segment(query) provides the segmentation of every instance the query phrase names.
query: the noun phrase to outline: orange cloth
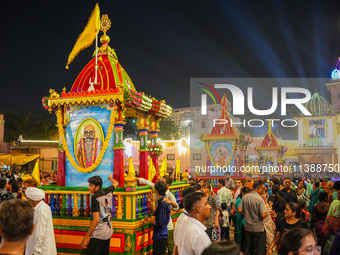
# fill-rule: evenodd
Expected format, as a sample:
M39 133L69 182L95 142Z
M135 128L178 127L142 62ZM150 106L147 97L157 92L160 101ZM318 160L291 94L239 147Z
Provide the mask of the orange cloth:
M323 190L330 194L331 193L333 192L333 183L331 181L325 182L327 181L323 181L320 186L321 186Z
M246 187L250 188L251 192L253 189L253 183L251 182L245 182L244 187Z

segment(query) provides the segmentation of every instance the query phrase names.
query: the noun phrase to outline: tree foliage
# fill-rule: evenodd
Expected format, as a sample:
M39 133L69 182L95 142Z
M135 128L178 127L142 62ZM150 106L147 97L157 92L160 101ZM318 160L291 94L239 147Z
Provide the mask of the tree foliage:
M5 123L4 138L5 142L16 141L21 134L25 140L30 140L28 139L51 140L58 140L58 132L57 128L55 124L56 123L52 116L44 116L39 118L35 118L30 111L30 113L12 114L14 113L5 113L4 116Z
M172 138L177 139L179 139L179 128L175 123L175 122L168 119L165 120L160 122L160 128L159 137L163 140L171 140Z

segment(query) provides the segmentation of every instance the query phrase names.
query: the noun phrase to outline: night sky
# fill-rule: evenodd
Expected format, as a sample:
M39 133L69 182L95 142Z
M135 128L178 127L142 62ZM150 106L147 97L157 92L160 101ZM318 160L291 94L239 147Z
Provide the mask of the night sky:
M137 90L152 95L158 99L164 99L173 107L189 107L190 78L199 77L232 77L236 78L271 77L329 77L337 62L340 55L340 1L199 1L195 0L151 1L126 1L108 0L98 2L102 14L108 14L113 25L107 34L111 37L110 47L115 49L120 62L131 78ZM33 112L39 116L47 113L41 105L42 97L48 95L49 89L53 88L59 93L64 86L69 91L78 74L91 58L94 46L82 51L69 66L69 70L65 69L67 59L79 35L83 30L95 5L96 1L48 1L2 1L0 18L2 27L1 52L0 93L1 97L0 112ZM323 96L330 98L324 85L317 89Z

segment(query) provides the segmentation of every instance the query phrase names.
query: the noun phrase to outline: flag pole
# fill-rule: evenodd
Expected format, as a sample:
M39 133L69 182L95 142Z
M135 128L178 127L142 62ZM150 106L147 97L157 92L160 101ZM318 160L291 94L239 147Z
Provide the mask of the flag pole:
M96 54L95 52L95 78L94 83L97 84L97 69L98 53L97 49L98 43L98 34L99 30L96 34L96 38L95 49Z

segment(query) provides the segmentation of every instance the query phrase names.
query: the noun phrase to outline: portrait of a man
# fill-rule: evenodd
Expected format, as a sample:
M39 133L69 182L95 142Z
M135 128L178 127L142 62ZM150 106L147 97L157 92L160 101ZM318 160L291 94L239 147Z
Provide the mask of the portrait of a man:
M90 121L82 123L84 127L81 136L78 140L75 147L75 154L78 162L81 167L85 168L89 167L93 164L94 164L98 157L102 149L103 145L103 141L99 138L97 137L101 135L102 134L96 134L96 130L95 125L91 122L94 120L90 120ZM81 130L78 131L81 132Z

